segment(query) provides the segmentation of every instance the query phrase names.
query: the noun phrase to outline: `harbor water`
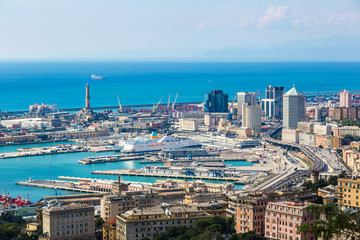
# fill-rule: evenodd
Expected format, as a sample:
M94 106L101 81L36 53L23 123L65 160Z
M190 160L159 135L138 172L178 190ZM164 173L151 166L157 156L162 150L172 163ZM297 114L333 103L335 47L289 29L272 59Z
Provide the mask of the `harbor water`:
M6 189L13 197L19 195L23 196L30 195L30 200L34 202L45 196L53 196L57 194L63 195L70 194L79 194L76 192L62 191L58 190L29 187L14 184L19 181L27 181L30 177L33 179L50 179L57 180L59 176L69 176L78 177L116 180L118 176L98 175L91 174L92 171L101 170L128 169L138 169L147 164L140 164L140 160L134 160L108 163L92 164L83 165L77 162L86 157L110 155L117 154L113 152L102 153L84 152L78 153L70 153L54 155L34 156L24 157L18 158L0 159L0 190L2 194ZM152 177L121 176L124 181L146 182L154 183L158 178ZM9 151L13 151L19 148L26 147L36 147L46 145L54 145L54 143L37 144L0 147L0 152ZM230 161L225 163L239 166L248 166L252 164L245 161ZM244 185L236 185L236 188L240 188ZM211 182L216 182L220 183L222 181L208 181ZM152 163L155 164L162 165L162 163Z

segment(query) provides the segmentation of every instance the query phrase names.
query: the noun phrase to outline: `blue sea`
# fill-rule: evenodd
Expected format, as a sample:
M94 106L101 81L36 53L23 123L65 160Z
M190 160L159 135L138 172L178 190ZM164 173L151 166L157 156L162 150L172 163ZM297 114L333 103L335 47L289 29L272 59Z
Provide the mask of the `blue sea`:
M0 62L0 110L4 111L19 110L26 110L32 103L58 104L58 108L79 107L84 106L85 84L90 83L91 106L100 106L117 105L117 93L122 104L129 104L156 103L163 97L163 102L167 102L170 91L173 99L178 91L178 102L193 101L202 101L205 93L213 89L223 89L232 99L237 91L263 91L267 85L281 85L288 89L294 85L302 91L321 91L346 89L351 90L358 90L360 79L360 62L310 62L306 63L296 62L273 62L269 63L255 62L248 63L240 62L201 62L167 61L61 61L44 61L22 62L14 61L12 62ZM89 78L93 74L106 76L105 80L93 80Z

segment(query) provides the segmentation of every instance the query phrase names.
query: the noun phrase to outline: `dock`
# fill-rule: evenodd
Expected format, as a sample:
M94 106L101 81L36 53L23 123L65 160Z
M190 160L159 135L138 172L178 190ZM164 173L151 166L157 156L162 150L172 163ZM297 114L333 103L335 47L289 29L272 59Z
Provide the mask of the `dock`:
M0 159L14 158L23 157L35 156L50 155L63 154L67 153L88 152L111 152L115 150L111 147L106 146L96 147L92 147L64 148L55 150L51 149L57 146L50 146L48 147L43 147L24 149L19 149L19 151L18 152L14 152L0 153Z
M170 174L152 173L135 172L123 170L107 170L105 171L93 171L92 174L104 175L108 175L129 176L148 177L167 178L171 178L190 179L209 180L224 181L228 181L233 182L237 184L247 184L247 182L243 181L242 182L242 178L232 177L222 177L202 176L198 176L194 175L190 176L174 174L168 175Z
M69 186L69 182L67 181L51 180L30 180L28 181L16 182L16 185L28 186L33 187L45 188L52 189L63 190L79 192L94 193L103 193L106 191L99 191L91 189L89 189L77 188Z
M111 156L102 156L85 158L78 161L78 163L85 164L94 164L103 163L116 162L133 160L137 160L144 159L144 156L139 155L131 156L113 155L109 155Z

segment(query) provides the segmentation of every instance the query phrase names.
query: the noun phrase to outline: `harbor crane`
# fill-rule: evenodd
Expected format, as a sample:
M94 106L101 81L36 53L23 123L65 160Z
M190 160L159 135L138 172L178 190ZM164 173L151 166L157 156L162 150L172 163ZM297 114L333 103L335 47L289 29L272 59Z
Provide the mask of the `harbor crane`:
M154 104L153 110L157 109L157 108L163 99L163 96L156 105L156 107Z
M168 110L170 107L170 101L171 93L169 92L168 102L167 107Z
M178 93L177 91L175 98L175 99L172 105L172 107L175 111L175 107L178 95Z
M260 102L261 104L260 94L260 90L257 90L256 95L256 101Z
M122 106L120 102L118 94L117 93L117 98L119 106L119 112L123 112Z

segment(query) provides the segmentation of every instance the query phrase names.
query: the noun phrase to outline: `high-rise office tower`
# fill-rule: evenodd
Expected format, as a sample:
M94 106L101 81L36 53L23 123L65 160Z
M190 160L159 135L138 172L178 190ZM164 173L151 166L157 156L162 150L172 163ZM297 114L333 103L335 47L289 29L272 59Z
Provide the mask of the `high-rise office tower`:
M350 92L343 90L340 94L340 107L351 107L352 105L352 94Z
M212 90L207 96L205 101L204 104L204 110L205 112L216 113L224 113L228 112L228 94L224 94L222 90Z
M284 128L296 129L297 125L297 122L304 121L305 119L305 94L301 92L301 91L294 87L292 89L287 92L283 95L283 124Z
M242 112L243 114L242 107L245 102L246 103L250 106L255 106L257 105L256 94L255 92L238 92L237 95L238 109L237 111L239 119L242 117Z
M260 106L251 106L247 103L243 103L242 108L242 125L243 127L247 127L252 129L255 131L260 131L261 129L261 110Z
M262 99L262 109L265 113L265 117L266 116L270 118L274 118L281 119L283 114L283 101L284 87L278 86L274 86L268 85L270 86L266 87L265 94L265 99Z

